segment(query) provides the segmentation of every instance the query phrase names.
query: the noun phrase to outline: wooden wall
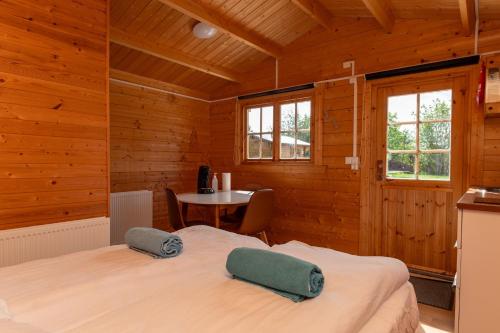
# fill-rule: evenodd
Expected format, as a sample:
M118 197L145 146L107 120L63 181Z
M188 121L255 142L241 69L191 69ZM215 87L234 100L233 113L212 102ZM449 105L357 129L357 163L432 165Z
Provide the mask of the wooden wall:
M325 246L352 253L358 253L360 237L360 191L361 183L359 171L350 171L350 166L345 164L345 156L352 156L352 124L353 88L345 81L324 84L317 89L323 90L319 95L322 113L322 128L321 165L308 165L288 163L261 164L253 165L236 163L237 134L235 129L236 113L239 109L234 100L211 104L210 115L212 143L210 147L210 164L216 172L233 172L232 182L236 188L253 187L270 187L276 190L276 212L271 226L270 237L273 242L284 242L295 239L319 246ZM485 149L477 155L478 160L471 160L469 165L473 165L480 174L470 176L470 185L500 186L500 118L485 119L479 114L482 121L473 123L476 128L469 128L474 132L479 132L481 136L478 142L481 147L470 147L473 151ZM362 115L363 82L360 78L359 83L358 135L361 135Z
M500 187L500 118L489 118L485 120L484 129L484 148L483 177L481 184L485 186L496 187Z
M500 187L500 117L484 118L484 130L483 135L484 143L482 147L483 156L481 168L482 172L482 179L481 183L485 185L485 186ZM496 54L485 58L484 60L487 65L496 66L500 66L500 54Z
M356 171L351 171L349 165L345 165L344 156L352 156L352 116L353 88L346 80L322 85L317 102L322 104L323 134L321 139L323 143L320 156L321 164L276 163L251 165L234 163L235 143L235 118L236 106L234 100L212 104L210 110L211 136L210 164L216 172L232 172L233 187L269 187L275 189L275 216L271 226L270 235L273 242L283 242L294 239L321 246L332 247L342 251L356 253L358 248L360 205L360 174ZM362 91L358 97L360 105L362 101ZM361 122L361 111L357 119Z
M275 215L270 232L272 241L281 242L296 239L316 245L331 247L343 251L358 253L360 225L360 175L344 163L344 156L351 156L352 142L352 126L353 90L346 80L325 85L322 99L323 125L322 164L308 166L291 164L251 165L239 164L235 154L235 122L236 102L230 101L211 104L210 112L212 141L210 156L211 164L217 172L233 172L233 183L238 187L258 185L275 188L277 198ZM349 71L342 68L342 61L355 59L357 73L365 73L470 55L474 53L474 38L463 36L459 22L418 20L398 21L392 34L384 34L374 21L368 19L352 20L339 19L335 33L312 31L310 38L297 41L287 48L286 56L280 59L279 74L279 86L286 86L350 75ZM488 119L481 122L475 122L474 128L470 128L478 137L478 146L471 147L472 152L482 151L472 163L477 173L468 177L474 185L500 185L500 119ZM241 86L230 86L222 92L220 96L274 88L274 63L263 63L261 70L257 71ZM500 51L500 21L481 22L480 52ZM360 109L362 104L363 85L360 81L359 97ZM358 120L362 112L358 109ZM359 128L364 125L360 121Z
M111 125L110 129L111 153L111 191L116 192L140 190L152 190L154 194L154 226L164 229L171 229L167 223L166 198L164 190L167 186L178 192L192 191L196 190L197 173L199 165L207 163L210 140L209 133L209 103L179 97L150 90L133 87L120 83L112 83L110 89Z
M80 1L70 0L8 0L0 2L0 215L0 229L103 216L108 214L107 135L108 124L106 91L107 79L107 0Z

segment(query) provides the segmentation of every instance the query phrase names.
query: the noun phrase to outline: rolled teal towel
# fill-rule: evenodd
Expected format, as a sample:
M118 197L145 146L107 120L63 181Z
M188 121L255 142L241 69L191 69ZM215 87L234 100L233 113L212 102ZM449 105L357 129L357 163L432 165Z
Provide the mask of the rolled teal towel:
M229 255L227 259L226 268L235 278L263 286L282 296L286 297L296 302L300 302L307 298L313 298L319 295L323 289L324 277L319 267L313 264L294 257L283 254L270 251L242 247L234 249Z
M176 235L160 230L152 228L136 227L128 230L125 236L125 240L129 247L143 251L162 258L174 257L180 254L183 248L183 244L181 238Z

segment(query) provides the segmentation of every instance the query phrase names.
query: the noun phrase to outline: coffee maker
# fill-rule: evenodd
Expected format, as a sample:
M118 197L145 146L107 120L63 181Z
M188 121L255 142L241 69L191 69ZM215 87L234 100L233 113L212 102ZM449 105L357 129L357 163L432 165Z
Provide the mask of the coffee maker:
M197 192L200 194L209 194L214 193L214 191L209 185L210 170L209 166L203 165L199 167L198 175Z

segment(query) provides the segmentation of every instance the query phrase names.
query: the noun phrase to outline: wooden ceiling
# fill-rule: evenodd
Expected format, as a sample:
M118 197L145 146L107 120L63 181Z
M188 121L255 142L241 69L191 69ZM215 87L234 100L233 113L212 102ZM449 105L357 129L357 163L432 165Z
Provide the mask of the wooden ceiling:
M257 70L264 60L282 57L287 46L316 28L331 29L337 17L374 18L383 30L390 34L396 19L432 18L461 20L465 34L472 34L475 20L474 0L265 0L111 0L110 68L190 89L209 96L228 84L244 81L246 73ZM215 37L207 40L197 39L192 33L193 26L201 20L219 29ZM500 17L500 0L480 0L480 18Z

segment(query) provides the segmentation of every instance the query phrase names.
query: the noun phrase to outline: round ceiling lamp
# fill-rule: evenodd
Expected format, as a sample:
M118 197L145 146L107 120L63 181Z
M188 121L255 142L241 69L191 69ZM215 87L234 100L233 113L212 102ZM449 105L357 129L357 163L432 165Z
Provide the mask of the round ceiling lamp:
M217 29L203 22L198 22L193 28L193 33L195 37L202 39L208 39L214 37L217 32Z

